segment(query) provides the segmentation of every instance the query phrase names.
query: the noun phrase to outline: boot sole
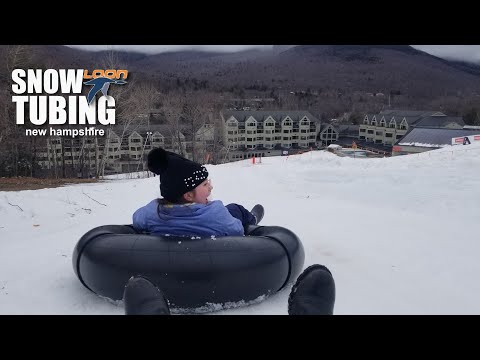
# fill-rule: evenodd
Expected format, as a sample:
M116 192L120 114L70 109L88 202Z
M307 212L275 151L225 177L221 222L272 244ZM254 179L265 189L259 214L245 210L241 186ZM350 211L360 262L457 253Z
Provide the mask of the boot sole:
M331 272L326 266L318 264L314 264L306 268L300 275L297 279L291 290L288 300L288 305L290 309L290 307L294 297L297 289L299 285L305 277L313 271L317 269L320 269L325 270L332 276L333 276Z

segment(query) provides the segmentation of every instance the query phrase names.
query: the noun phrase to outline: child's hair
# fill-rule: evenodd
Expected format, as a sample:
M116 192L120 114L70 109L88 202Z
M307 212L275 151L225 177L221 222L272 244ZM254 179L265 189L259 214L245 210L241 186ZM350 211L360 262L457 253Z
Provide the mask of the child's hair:
M172 204L183 204L190 203L183 197L183 193L181 196L175 199L169 200L168 200L164 198L159 198L158 201L161 205ZM193 191L195 191L194 189Z
M162 198L158 198L157 201L157 215L158 215L161 220L163 217L160 210L160 207L164 205L173 204L180 205L189 203L188 201L184 199L183 194L181 197L174 201L170 201L166 199Z

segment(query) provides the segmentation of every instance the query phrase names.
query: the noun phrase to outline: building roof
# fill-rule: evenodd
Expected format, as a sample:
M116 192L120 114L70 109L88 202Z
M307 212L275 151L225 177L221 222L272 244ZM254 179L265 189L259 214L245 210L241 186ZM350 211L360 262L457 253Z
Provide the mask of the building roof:
M327 129L330 128L336 132L338 133L338 127L335 126L331 124L327 123L321 123L320 128L320 132L322 132ZM357 131L358 133L358 128Z
M300 121L305 115L311 120L315 122L319 122L319 120L308 111L297 111L299 110L291 111L286 110L284 111L240 111L230 110L228 111L224 111L223 114L225 121L229 119L232 116L240 122L244 122L251 116L256 120L262 122L266 120L270 116L276 121L282 121L287 115L294 121Z
M451 145L452 138L472 135L476 135L479 131L475 131L464 129L455 129L433 128L414 128L406 134L403 138L398 141L395 145L406 146L431 147L439 148Z
M375 115L378 124L384 116L387 125L394 117L397 124L405 119L409 126L426 127L446 127L448 124L455 123L462 127L465 125L462 117L458 117L448 116L441 112L429 111L417 111L395 110L384 110L377 114L366 114L367 118L371 121Z
M353 136L358 137L359 133L359 125L355 125L351 124L353 125L341 125L335 126L340 136Z
M414 124L414 126L419 127L443 127L443 128L452 123L455 123L462 127L465 125L462 117L442 116L427 116L417 120L419 121Z
M384 114L380 113L378 114L367 114L367 118L371 121L375 115L375 117L378 124L379 124L382 118L386 118L385 119L387 126L393 118L394 119L396 123L400 123L404 118L408 124L412 125L419 120L422 119L422 115L413 115L391 114Z
M442 113L437 111L427 110L408 110L392 109L388 109L386 110L382 110L379 114L392 117L392 116L399 117L422 117L434 115L441 115L445 116L446 115Z

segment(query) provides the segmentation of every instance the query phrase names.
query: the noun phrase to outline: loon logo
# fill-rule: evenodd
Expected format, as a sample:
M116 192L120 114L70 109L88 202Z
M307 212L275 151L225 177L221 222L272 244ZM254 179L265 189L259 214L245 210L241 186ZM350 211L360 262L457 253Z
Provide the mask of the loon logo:
M108 91L110 84L119 84L119 85L128 83L124 80L121 80L121 76L123 75L123 79L126 79L128 75L128 70L103 70L97 69L92 72L92 75L89 75L87 70L84 71L84 79L93 79L82 83L85 85L93 85L87 96L87 101L90 105L98 92L101 91L104 96L107 96Z

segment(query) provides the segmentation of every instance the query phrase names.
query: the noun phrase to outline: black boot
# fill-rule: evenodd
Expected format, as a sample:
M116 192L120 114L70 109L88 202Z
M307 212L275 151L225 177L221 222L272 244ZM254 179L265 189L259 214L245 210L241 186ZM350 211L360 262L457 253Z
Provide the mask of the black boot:
M252 208L251 212L254 216L256 219L256 225L258 225L263 218L264 214L264 209L262 205L258 204Z
M170 312L168 302L164 295L151 281L144 277L140 276L134 276L129 279L124 291L124 297L125 315L170 315Z
M289 315L333 315L335 299L335 283L331 272L324 265L312 265L303 271L292 288L288 301L288 311Z

